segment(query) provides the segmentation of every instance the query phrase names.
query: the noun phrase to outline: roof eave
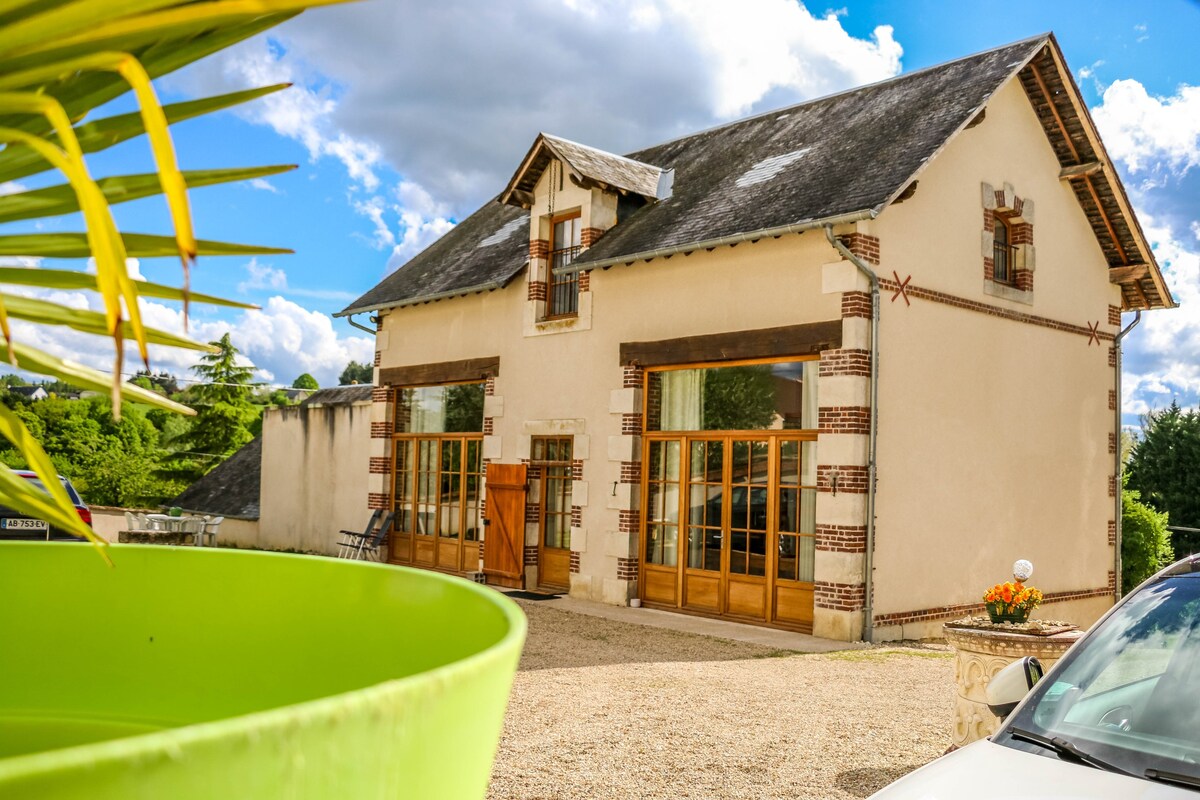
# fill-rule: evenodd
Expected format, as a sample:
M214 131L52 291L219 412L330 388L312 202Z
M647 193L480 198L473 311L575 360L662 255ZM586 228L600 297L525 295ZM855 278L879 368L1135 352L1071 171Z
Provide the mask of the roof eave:
M467 287L422 295L395 301L391 301L345 309L332 315L336 318L347 317L356 314L415 305L470 294L501 289L508 285L519 271L518 269L514 275L504 281L492 281Z

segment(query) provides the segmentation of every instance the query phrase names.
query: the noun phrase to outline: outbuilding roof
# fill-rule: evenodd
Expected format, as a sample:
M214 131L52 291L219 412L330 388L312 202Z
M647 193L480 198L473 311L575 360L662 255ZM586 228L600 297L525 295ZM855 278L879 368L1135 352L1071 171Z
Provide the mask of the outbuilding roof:
M234 518L257 519L260 513L262 444L261 435L245 445L223 462L192 484L170 503L190 512L217 515Z
M528 264L528 212L503 203L521 200L546 153L556 153L582 175L623 188L615 176L618 165L674 171L671 196L645 205L605 233L576 257L569 269L584 270L730 242L874 217L909 190L923 169L957 133L973 122L996 91L1018 73L1064 169L1091 170L1070 179L1111 267L1126 271L1109 273L1122 287L1127 308L1174 306L1113 167L1106 156L1050 33L887 80L745 119L618 157L541 133L505 192L340 312L339 316L504 287ZM649 189L650 173L643 169L641 191Z

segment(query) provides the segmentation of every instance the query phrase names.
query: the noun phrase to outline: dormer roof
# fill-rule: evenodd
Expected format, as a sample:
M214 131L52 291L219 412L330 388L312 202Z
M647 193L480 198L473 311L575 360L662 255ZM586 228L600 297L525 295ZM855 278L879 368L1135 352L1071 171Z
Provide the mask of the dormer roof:
M596 187L625 194L632 193L651 200L660 198L660 186L664 172L662 168L545 133L540 133L499 198L501 203L527 209L532 206L534 188L553 159L561 162L574 183L585 188Z

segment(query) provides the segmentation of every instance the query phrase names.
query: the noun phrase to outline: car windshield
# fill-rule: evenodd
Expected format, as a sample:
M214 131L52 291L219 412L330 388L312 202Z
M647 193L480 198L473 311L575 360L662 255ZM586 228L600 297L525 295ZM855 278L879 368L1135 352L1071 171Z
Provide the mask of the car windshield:
M1168 576L1140 590L1065 657L1062 668L1036 686L1030 698L992 739L998 744L1054 756L1050 751L1012 737L1013 728L1068 741L1078 749L1140 777L1149 769L1200 779L1200 623L1200 572Z
M71 484L64 478L59 477L68 495L71 499L72 503L78 506L83 503ZM23 477L39 489L46 492L46 488L42 481L37 476L29 475L23 475Z

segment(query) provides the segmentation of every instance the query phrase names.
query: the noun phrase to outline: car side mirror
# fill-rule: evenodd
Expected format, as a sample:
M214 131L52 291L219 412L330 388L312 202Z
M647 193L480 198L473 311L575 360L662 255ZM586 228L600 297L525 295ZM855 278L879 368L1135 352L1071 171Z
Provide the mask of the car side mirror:
M986 688L987 703L991 712L1001 719L1006 718L1016 707L1025 696L1044 675L1044 669L1040 661L1035 657L1024 657L1006 666L991 679Z

